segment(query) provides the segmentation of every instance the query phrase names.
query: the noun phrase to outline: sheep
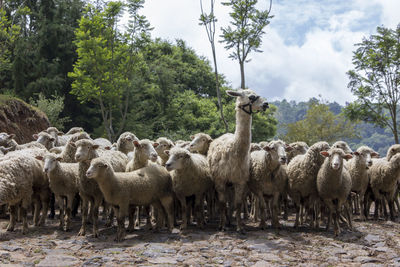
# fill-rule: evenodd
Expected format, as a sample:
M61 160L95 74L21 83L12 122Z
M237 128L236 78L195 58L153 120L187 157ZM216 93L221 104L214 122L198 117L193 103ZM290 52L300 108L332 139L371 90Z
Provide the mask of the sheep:
M92 179L97 183L107 202L113 205L116 210L118 226L116 241L122 241L125 234L125 228L124 224L125 218L131 205L148 205L152 204L164 208L168 217L168 226L171 231L173 227L172 206L173 199L172 192L172 186L171 177L164 167L157 164L150 163L147 167L131 172L115 172L111 164L106 159L100 158L93 159L85 175L90 179Z
M318 198L318 194L316 186L316 179L320 167L324 161L324 157L319 153L322 151L326 151L331 148L327 142L322 141L314 144L307 150L306 154L294 157L287 166L288 186L288 192L296 207L296 220L294 226L296 229L299 225L299 220L300 210L302 211L305 204L309 203L312 208ZM318 220L316 220L316 225L318 228Z
M235 106L236 112L236 128L234 134L228 133L221 136L211 142L207 156L209 164L212 179L215 185L216 190L218 193L220 217L219 229L225 230L225 222L226 218L225 214L226 206L226 190L228 182L232 184L235 192L234 199L234 206L236 210L237 231L243 232L241 216L241 210L242 200L246 185L249 178L250 156L251 130L252 115L253 111L265 111L268 107L268 103L261 98L250 89L241 89L237 91L228 90L227 94L236 98L236 102Z
M255 151L259 151L263 149L258 143L251 143L250 148L250 153Z
M63 135L63 132L59 131L56 127L48 127L47 129L42 132L45 132L49 134L55 139L54 142L54 146L61 146L58 139L59 136Z
M62 157L62 162L68 163L72 163L76 162L75 158L76 148L77 147L72 144L75 142L82 139L86 139L90 140L90 136L85 132L77 132L79 133L72 134L70 138L64 147L60 155L61 159Z
M108 139L102 138L97 138L93 140L95 144L99 145L100 148L111 149L112 145L112 144Z
M203 133L198 133L196 134L191 136L192 141L190 142L189 147L189 151L193 153L196 152L206 156L209 148L209 146L213 139L207 134Z
M133 158L127 163L125 171L128 172L133 171L144 167L147 166L149 160L156 162L158 159L158 154L155 149L160 144L156 143L152 143L149 139L144 139L140 141L133 141L135 148L133 154Z
M132 151L134 150L133 140L134 141L139 141L139 140L133 133L129 132L125 132L121 134L118 139L116 145L117 150L123 152L121 153L127 154Z
M84 129L81 127L73 127L65 134L68 135L72 135L76 133L83 132L84 132Z
M252 152L250 156L251 157L250 172L250 177L248 182L248 186L251 192L257 197L260 204L260 213L261 217L260 228L265 229L265 213L266 205L264 197L273 198L272 203L272 226L276 228L280 227L278 217L278 202L280 196L286 193L287 189L287 177L285 168L282 164L286 164L286 157L282 153L280 156L279 152L285 153L285 144L281 140L276 141L272 141L261 150Z
M51 194L47 177L43 172L40 162L35 159L39 164L33 164L36 168L32 174L32 186L33 192L32 197L32 201L34 205L34 214L33 219L35 227L36 226L44 225L47 216L49 204L50 196ZM18 150L7 153L7 156L2 157L0 161L6 160L18 157L27 157L34 158L37 156L43 155L47 153L47 150L44 148L30 148L28 149Z
M350 154L346 154L341 148L333 148L328 151L321 151L320 154L325 157L324 162L318 172L317 179L317 188L319 196L327 206L329 210L328 222L326 226L326 230L329 230L332 215L334 214L334 232L336 236L340 234L339 217L343 204L346 207L348 223L351 229L352 226L351 221L351 217L347 201L347 199L350 193L352 185L350 174L344 166L343 159L348 160L354 157Z
M44 156L37 156L36 159L44 161L44 165L43 170L47 175L49 179L49 184L50 188L54 194L60 208L60 228L64 231L64 220L65 222L65 231L70 231L71 215L72 207L75 196L79 191L77 183L78 183L79 168L78 163L61 163L62 158L56 155L52 154L47 154ZM64 197L66 200L66 207L64 210Z
M176 140L175 142L175 146L182 148L188 148L188 147L190 143L190 141L180 140Z
M80 127L72 127L67 133L63 135L58 135L58 143L57 141L58 146L65 146L68 141L74 134L84 132L84 129Z
M124 171L127 163L127 156L121 152L117 151L97 150L100 147L91 140L87 139L82 139L70 144L76 147L75 159L79 164L79 177L78 181L79 193L82 200L82 225L78 235L86 235L86 226L88 214L88 204L90 203L93 222L93 233L94 237L98 237L98 210L103 198L102 194L97 183L86 176L86 172L89 167L91 160L100 156L108 160L115 171Z
M177 147L175 147L170 150L165 152L170 156L165 166L167 170L171 172L173 190L181 205L182 222L181 227L182 231L187 228L186 203L186 197L194 195L195 197L195 209L197 224L200 228L204 228L204 215L202 212L202 203L204 195L212 186L212 183L210 177L209 168L206 157L200 154L192 153L185 149Z
M289 164L292 159L296 156L305 154L309 148L309 147L305 142L297 141L299 142L294 142L289 144L289 146L293 148L291 151L287 151L287 163Z
M390 213L391 220L395 220L393 203L395 195L397 188L398 178L400 174L400 154L396 154L390 157L390 160L385 159L375 160L372 165L369 169L370 177L370 183L373 194L375 198L375 219L378 215L378 203L384 201L384 198L388 202Z
M0 161L0 205L5 204L9 204L10 216L10 221L6 231L13 231L15 227L17 214L17 207L21 207L21 212L23 224L22 234L26 234L28 230L27 215L27 210L31 203L31 198L33 191L33 180L35 175L40 175L37 170L41 170L41 166L39 162L33 158L24 156L17 156L13 157L9 157Z
M161 159L161 162L162 166L165 166L165 163L168 161L169 157L165 152L166 150L170 150L174 145L174 144L172 141L165 137L159 137L156 141L159 145L155 148L158 154Z
M337 141L330 147L333 148L341 148L346 154L353 153L352 149L349 146L345 141Z
M356 193L361 201L361 210L363 211L365 210L364 205L365 205L364 201L364 196L368 186L369 182L369 178L368 169L372 164L372 157L379 157L379 154L374 151L370 148L366 146L361 146L353 153L354 157L349 161L345 162L345 166L349 173L351 177L352 183L351 191ZM364 212L360 212L361 219L365 220ZM359 205L356 203L356 207Z
M5 147L1 149L4 154L8 153L10 151L20 150L29 148L33 148L46 149L46 148L43 144L36 141L34 141L24 144L19 144L14 140L15 136L15 134L8 134L3 132L1 133L0 134L0 146L1 146ZM45 143L45 141L49 141L50 140L46 140L48 136L44 133L40 133L38 134L34 134L32 137L35 139L40 139L41 142ZM41 137L41 136L46 136L42 138Z

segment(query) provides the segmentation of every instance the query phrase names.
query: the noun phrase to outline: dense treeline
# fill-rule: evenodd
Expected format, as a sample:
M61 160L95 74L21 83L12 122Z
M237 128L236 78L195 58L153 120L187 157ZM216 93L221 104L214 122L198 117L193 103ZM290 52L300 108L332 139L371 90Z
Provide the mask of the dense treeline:
M0 89L3 94L11 94L39 106L46 110L53 124L65 129L80 125L96 136L103 136L113 139L122 131L129 130L136 133L139 138L155 138L159 136L166 136L173 139L188 139L191 134L202 131L214 137L224 133L225 129L219 117L215 86L215 77L209 61L199 56L182 40L177 40L173 43L151 36L151 27L144 16L138 15L144 1L110 2L106 4L98 2L94 5L82 0L59 0L29 1L14 0L5 2L1 15L1 50ZM253 132L254 140L259 141L272 137L275 133L277 121L273 116L274 106L266 113L256 115ZM225 95L224 91L229 89L223 75L219 77L229 130L233 132L235 121L233 100ZM128 25L122 25L120 18L128 12L130 20ZM99 97L103 93L104 111L100 108ZM108 119L108 125L102 122Z

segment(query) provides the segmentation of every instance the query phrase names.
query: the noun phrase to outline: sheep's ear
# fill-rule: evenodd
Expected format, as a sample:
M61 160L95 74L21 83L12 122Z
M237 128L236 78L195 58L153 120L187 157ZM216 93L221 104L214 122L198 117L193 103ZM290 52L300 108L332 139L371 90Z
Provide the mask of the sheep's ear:
M164 153L168 155L170 155L170 151L169 150L165 150Z
M226 93L230 96L235 97L239 97L243 96L243 93L240 91L227 90Z
M50 140L52 142L56 141L55 140L55 138L51 137Z
M159 146L159 143L155 142L154 144L153 142L153 147L155 148Z
M285 146L285 151L288 152L293 150L294 148L291 146L287 144Z
M10 134L8 137L8 139L14 139L16 135L14 134Z
M38 134L33 134L32 137L36 140L39 138Z
M212 139L210 139L209 138L208 143L210 143L214 140Z
M72 141L68 143L73 147L76 148L76 144Z
M111 147L109 146L104 147L105 150L111 150Z
M128 141L132 141L132 137L130 136L128 136L124 139Z
M44 157L42 156L36 156L35 158L38 160L43 161L44 159Z
M329 157L330 155L328 151L321 151L320 154L325 157Z
M360 153L356 151L357 152L353 152L353 155L359 156L360 154Z
M264 149L264 150L269 152L270 151L272 150L268 145L262 148Z
M140 146L140 145L139 141L135 140L134 139L133 143L135 147L139 148Z
M57 135L60 136L64 135L64 133L60 131L59 132L58 130Z
M349 154L345 154L343 158L347 160L351 159L352 157L353 159L353 155Z
M380 157L379 153L375 152L372 152L371 155L371 157L375 158L379 158Z
M193 135L191 135L190 138L192 140L196 137Z
M99 145L96 144L91 147L96 150L97 149L99 148Z
M101 164L100 167L103 168L107 169L108 167L109 166L105 164Z
M56 160L60 162L61 162L63 158L61 157L57 157Z

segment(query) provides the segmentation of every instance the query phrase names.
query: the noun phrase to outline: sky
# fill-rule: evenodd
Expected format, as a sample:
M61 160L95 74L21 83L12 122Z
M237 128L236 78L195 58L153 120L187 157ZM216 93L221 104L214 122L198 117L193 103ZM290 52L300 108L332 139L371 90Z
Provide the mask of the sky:
M348 81L346 72L352 68L352 56L355 49L354 44L361 42L363 37L367 37L376 32L376 26L382 26L394 28L400 23L400 0L273 0L271 13L274 17L266 28L262 40L261 53L252 52L249 56L250 62L245 64L246 86L271 101L285 99L299 101L306 101L312 97L320 98L330 101L336 101L342 105L355 99L347 87ZM182 39L200 55L206 57L212 62L211 49L204 26L199 26L200 8L200 0L147 0L142 11L154 29L152 33L152 38L159 37L173 42L177 39ZM240 72L238 62L229 58L229 52L224 49L224 44L216 42L218 71L226 77L230 86L234 88L240 88ZM218 20L217 27L216 40L220 40L220 28L229 25L229 7L223 6L217 0L214 11ZM269 6L269 1L259 0L258 7L264 9ZM209 11L209 0L203 0L203 7Z

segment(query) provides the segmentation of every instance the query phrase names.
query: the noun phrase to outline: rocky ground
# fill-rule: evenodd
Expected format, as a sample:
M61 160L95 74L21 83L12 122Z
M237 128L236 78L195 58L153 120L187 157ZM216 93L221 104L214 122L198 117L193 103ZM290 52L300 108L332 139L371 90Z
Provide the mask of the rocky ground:
M56 220L49 220L46 227L31 227L28 235L22 235L19 224L16 232L9 233L4 230L8 222L4 219L0 219L0 264L34 265L39 266L69 266L86 265L91 266L114 265L129 265L146 266L150 265L225 266L264 266L279 265L310 266L314 265L323 266L350 266L369 265L400 266L400 222L374 221L363 222L355 221L353 231L345 231L338 237L334 237L333 232L317 231L304 227L296 231L292 229L293 221L288 221L280 231L270 229L263 231L258 230L254 224L248 223L246 235L240 235L233 231L221 232L216 230L216 225L210 225L204 230L197 230L194 226L182 233L176 229L172 234L165 231L157 233L149 231L139 230L127 235L126 240L120 243L114 242L116 228L102 229L100 238L93 238L90 234L86 237L76 237L80 224L79 220L73 221L73 230L66 233L58 230Z

